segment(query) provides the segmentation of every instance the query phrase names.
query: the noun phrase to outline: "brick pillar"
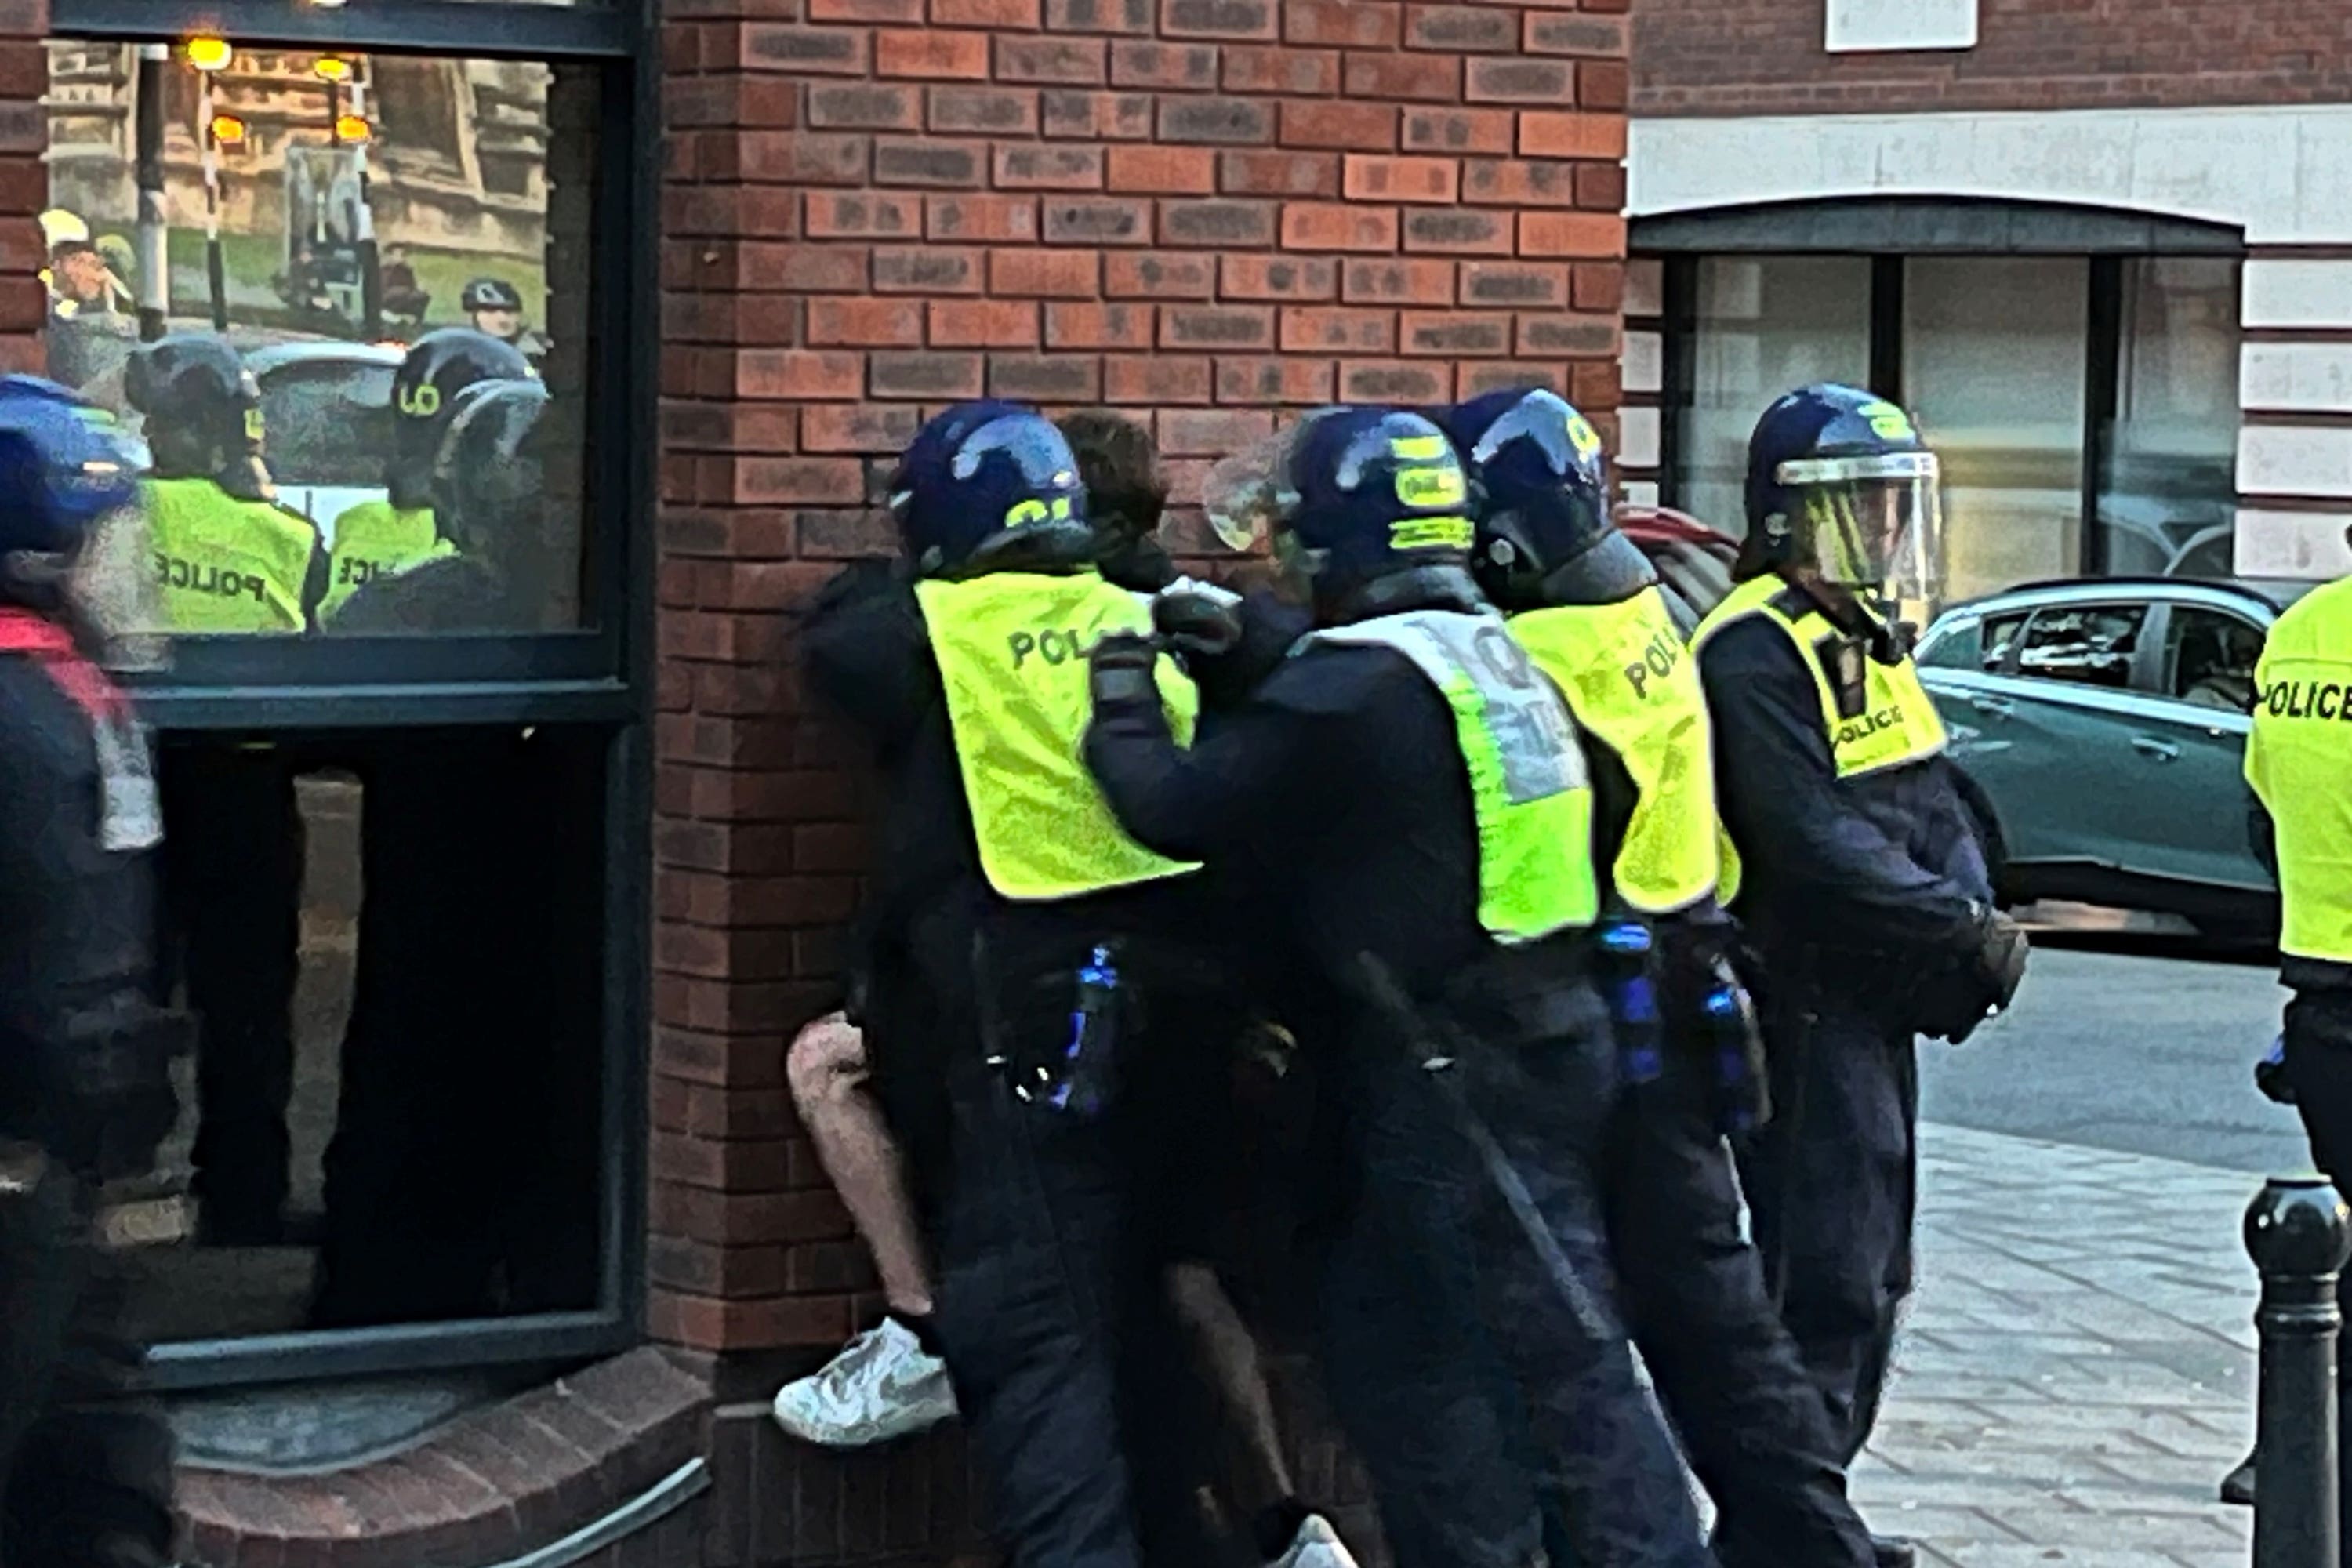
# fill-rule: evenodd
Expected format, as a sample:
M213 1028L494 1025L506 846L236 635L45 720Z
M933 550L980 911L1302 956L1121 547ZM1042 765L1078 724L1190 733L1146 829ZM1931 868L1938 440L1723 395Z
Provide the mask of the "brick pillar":
M47 171L41 159L47 145L47 120L40 103L47 86L47 59L43 42L49 24L47 0L0 0L0 373L43 373L45 363L39 334L46 319L46 300L37 275L47 261L37 217L47 205Z
M663 40L668 145L665 194L652 1311L656 1336L717 1356L722 1399L761 1393L835 1347L874 1303L864 1255L788 1115L780 1058L790 1031L824 1003L863 853L850 749L806 710L791 662L793 605L849 557L890 548L875 500L891 458L929 412L987 394L1059 409L1104 403L1151 420L1185 500L1208 462L1272 428L1279 414L1334 400L1435 403L1514 381L1560 387L1614 432L1622 293L1626 0L1424 5L1374 0L668 0ZM772 1427L746 1417L739 1452L719 1426L719 1479L753 1488L749 1521L713 1547L717 1563L960 1552L961 1466L949 1446L848 1461L785 1452ZM932 1521L906 1538L907 1512L880 1500L911 1487Z

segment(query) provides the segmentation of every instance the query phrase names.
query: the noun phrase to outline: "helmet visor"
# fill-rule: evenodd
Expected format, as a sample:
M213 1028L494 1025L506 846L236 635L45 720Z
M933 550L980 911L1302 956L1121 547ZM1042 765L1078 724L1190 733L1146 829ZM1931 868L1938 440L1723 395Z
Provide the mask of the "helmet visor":
M1295 510L1299 498L1287 483L1288 458L1297 427L1263 439L1214 463L1202 480L1202 504L1207 521L1221 542L1234 551L1245 552L1273 539L1280 521Z
M75 616L99 644L97 658L109 668L124 671L159 669L168 663L167 626L155 565L149 517L143 506L134 503L110 510L90 530L68 569L65 589Z
M1492 423L1467 454L1474 465L1484 467L1514 443L1527 441L1541 457L1544 467L1553 476L1564 478L1601 455L1602 444L1592 425L1558 395L1545 389L1530 393Z
M1908 452L1864 457L1808 459L1781 464L1776 477L1797 496L1816 564L1826 581L1902 605L1931 605L1938 602L1943 585L1942 521L1939 468L1932 453Z

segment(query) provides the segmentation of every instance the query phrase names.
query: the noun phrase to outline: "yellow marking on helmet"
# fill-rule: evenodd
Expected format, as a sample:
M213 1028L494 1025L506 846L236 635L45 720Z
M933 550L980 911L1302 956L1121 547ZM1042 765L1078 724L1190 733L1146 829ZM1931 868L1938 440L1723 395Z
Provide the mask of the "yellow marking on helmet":
M1571 415L1567 423L1567 434L1575 451L1580 459L1590 460L1602 453L1602 442L1598 433L1587 418L1580 413Z
M1441 435L1392 437L1390 443L1391 453L1401 462L1435 462L1444 460L1450 450L1446 438Z
M1014 504L1004 516L1003 526L1010 529L1052 521L1058 521L1070 520L1073 512L1071 500L1066 496L1056 496L1049 502L1034 498L1026 499Z
M1883 401L1875 401L1862 405L1858 412L1877 437L1889 441L1916 440L1917 436L1909 416L1900 406Z
M264 437L264 413L258 406L251 406L244 410L244 427L247 439L258 444Z
M1390 523L1390 544L1392 549L1403 551L1445 548L1467 551L1475 542L1475 529L1467 518L1457 516L1445 517L1397 519Z
M1467 496L1465 476L1457 465L1449 465L1409 468L1398 469L1393 485L1398 500L1404 506L1424 510L1462 506Z
M440 388L428 382L401 389L396 399L397 410L404 416L415 418L431 418L439 412L442 400Z

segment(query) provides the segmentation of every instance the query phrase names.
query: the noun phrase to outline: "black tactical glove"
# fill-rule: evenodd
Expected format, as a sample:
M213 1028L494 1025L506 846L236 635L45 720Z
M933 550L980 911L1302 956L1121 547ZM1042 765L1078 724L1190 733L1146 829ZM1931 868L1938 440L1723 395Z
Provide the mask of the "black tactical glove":
M1240 595L1214 585L1188 578L1181 579L1158 593L1151 603L1154 628L1173 648L1189 655L1213 658L1231 652L1240 642L1244 633Z
M1108 633L1099 637L1089 653L1091 698L1096 709L1146 702L1157 705L1160 700L1155 675L1160 651L1152 640L1131 633Z
M1930 987L1930 1002L1921 1032L1957 1044L1964 1043L1986 1019L2009 1007L2021 982L2030 954L2030 944L2022 927L1996 910L1981 910L1966 950L1943 984Z

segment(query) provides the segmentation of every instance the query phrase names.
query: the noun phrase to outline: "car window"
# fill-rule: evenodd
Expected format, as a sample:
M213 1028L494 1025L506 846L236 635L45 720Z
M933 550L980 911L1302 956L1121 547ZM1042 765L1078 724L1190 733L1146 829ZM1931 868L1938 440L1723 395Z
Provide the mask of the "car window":
M1983 624L1979 666L1985 672L1997 672L2005 665L2026 624L2027 615L2020 611L1990 617Z
M2261 630L2246 620L2226 612L2177 605L2171 610L2166 642L2166 690L2172 696L2195 705L2238 711L2251 711L2255 689L2254 675L2264 640Z
M2147 614L2147 605L2074 605L2042 609L2032 617L2020 646L2017 672L2022 676L2119 689L2129 687L2133 659Z
M1933 627L1916 654L1916 663L1922 668L1974 669L1979 668L1979 654L1982 635L1982 623L1975 620Z
M394 365L331 360L280 366L260 381L265 430L265 459L274 479L280 485L367 488L383 484L383 466L392 447L393 424L391 402Z

